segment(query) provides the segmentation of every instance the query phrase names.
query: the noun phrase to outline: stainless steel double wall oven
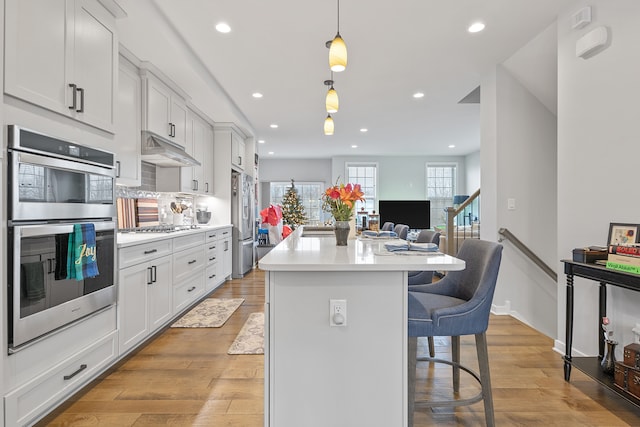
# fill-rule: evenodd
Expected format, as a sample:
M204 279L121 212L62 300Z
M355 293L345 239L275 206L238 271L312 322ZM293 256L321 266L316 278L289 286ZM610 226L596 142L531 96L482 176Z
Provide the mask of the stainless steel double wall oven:
M115 157L112 153L52 137L14 125L8 125L8 140L7 214L8 222L8 275L9 353L14 352L34 341L114 303L116 299L115 278L116 225L115 192ZM80 279L68 278L67 244L75 224L93 223L95 231L95 259L99 275Z

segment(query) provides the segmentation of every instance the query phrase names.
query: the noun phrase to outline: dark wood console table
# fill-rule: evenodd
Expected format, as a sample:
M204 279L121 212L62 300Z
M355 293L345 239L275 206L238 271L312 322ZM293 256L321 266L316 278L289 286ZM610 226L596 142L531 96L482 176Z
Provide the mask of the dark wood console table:
M640 291L640 275L615 271L600 265L576 262L569 260L562 260L566 277L566 347L564 359L564 377L566 381L570 381L571 367L574 366L598 382L636 405L640 406L640 400L626 393L614 385L613 376L605 375L600 368L600 362L604 355L604 336L601 327L601 319L606 316L606 304L607 300L606 289L607 285L617 286L635 291ZM573 331L574 291L574 276L589 279L600 283L599 294L599 315L597 327L597 334L599 342L599 357L580 357L572 358L571 354Z

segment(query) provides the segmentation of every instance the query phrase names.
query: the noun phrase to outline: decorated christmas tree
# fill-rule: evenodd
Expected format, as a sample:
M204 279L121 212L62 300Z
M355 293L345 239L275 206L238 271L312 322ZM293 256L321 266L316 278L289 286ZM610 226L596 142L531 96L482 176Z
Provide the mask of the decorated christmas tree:
M294 184L293 178L291 181L291 186L287 191L283 198L282 207L283 223L288 225L293 229L300 225L304 224L307 219L301 202Z

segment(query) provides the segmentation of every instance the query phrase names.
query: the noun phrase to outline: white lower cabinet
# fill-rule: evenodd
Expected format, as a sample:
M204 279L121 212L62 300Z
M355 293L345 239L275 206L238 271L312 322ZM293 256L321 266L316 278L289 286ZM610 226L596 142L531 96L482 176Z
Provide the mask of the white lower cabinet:
M114 331L81 351L29 381L5 396L5 416L6 426L26 426L30 425L64 398L70 395L96 376L117 357L117 335ZM43 358L48 357L42 353Z
M222 263L222 261L218 259L218 236L221 232L217 230L213 231L209 231L205 233L205 241L204 252L207 266L205 272L205 290L209 292L218 287L222 283L224 282L224 277L222 277L222 273L218 271L219 267Z
M119 251L120 266L129 265L125 268L121 268L119 272L118 303L118 326L119 332L120 354L124 354L169 320L173 314L172 289L172 274L173 276L171 249L171 240L161 240L163 241L124 248Z
M232 273L232 229L230 228L221 229L218 234L218 241L217 245L218 253L218 271L220 276L220 280L225 281Z
M206 263L203 248L205 241L205 233L199 233L193 235L181 237L174 239L174 248L173 261L174 265L173 278L173 314L177 313L189 306L194 300L204 293L205 289L204 278L205 267ZM175 252L175 248L187 248L182 250Z

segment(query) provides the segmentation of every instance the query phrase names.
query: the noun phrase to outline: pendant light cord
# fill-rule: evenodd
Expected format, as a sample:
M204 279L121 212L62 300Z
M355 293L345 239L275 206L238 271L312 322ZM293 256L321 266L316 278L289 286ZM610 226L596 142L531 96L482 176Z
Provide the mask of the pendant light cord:
M340 16L340 0L337 0L337 33L339 36L339 32Z

